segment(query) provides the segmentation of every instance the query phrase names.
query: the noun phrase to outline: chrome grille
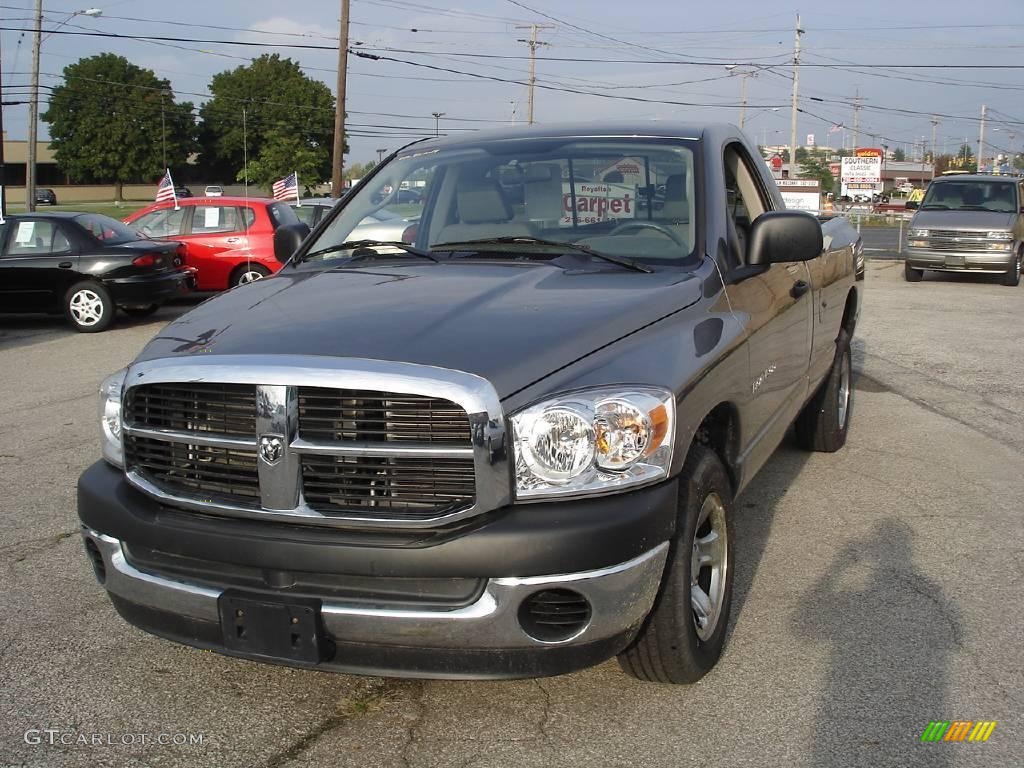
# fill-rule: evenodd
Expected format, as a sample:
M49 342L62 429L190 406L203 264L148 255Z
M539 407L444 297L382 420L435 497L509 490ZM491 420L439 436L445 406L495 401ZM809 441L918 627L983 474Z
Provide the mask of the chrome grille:
M326 456L303 456L302 461L303 495L312 509L327 513L348 509L379 510L386 514L388 510L403 509L408 517L431 517L440 512L473 502L475 492L473 458L421 458Z
M127 423L140 427L184 431L202 431L235 436L254 436L256 429L256 387L252 385L209 383L187 383L183 384L157 384L137 386L129 389L125 402L125 418Z
M125 453L126 465L169 493L183 493L200 498L207 498L214 502L219 500L256 507L260 496L256 452L219 447L194 445L126 434L125 439Z
M468 446L471 440L468 417L464 409L447 400L417 395L308 387L299 387L298 395L299 434L303 439L320 440L405 441Z
M123 402L126 475L135 486L165 503L208 513L330 525L402 525L424 528L498 507L510 499L501 408L491 386L474 376L411 364L285 356L236 357L209 356L200 361L158 361L133 367L145 384L126 387ZM490 474L479 488L477 474L482 468ZM241 360L259 361L249 368ZM338 388L335 381L353 385Z
M984 232L978 232L947 230L929 230L929 246L932 250L943 251L974 252L986 252L988 241Z

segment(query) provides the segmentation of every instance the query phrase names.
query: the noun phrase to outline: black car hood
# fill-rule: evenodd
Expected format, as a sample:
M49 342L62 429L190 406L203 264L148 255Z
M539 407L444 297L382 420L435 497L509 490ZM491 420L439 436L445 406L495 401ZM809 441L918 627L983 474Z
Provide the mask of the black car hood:
M668 270L645 274L617 268L566 269L551 263L457 263L421 264L416 262L312 271L287 268L273 278L243 286L208 301L164 328L142 351L140 360L203 354L298 354L403 361L466 371L487 378L503 398L614 341L699 300L702 282L689 272Z

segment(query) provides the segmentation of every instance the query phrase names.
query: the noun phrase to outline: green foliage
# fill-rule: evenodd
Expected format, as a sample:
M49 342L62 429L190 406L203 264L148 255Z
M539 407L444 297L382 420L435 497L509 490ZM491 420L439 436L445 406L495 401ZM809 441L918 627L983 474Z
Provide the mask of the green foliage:
M274 54L266 54L246 65L214 75L209 90L213 97L201 107L200 141L202 148L201 161L211 177L220 179L241 178L246 149L248 153L250 180L260 184L298 169L301 184L313 184L330 177L334 122L334 98L327 86L306 76L297 63ZM293 157L283 166L282 159L290 153Z
M800 163L801 178L815 179L819 180L821 192L825 193L832 191L835 185L835 179L830 171L828 159L821 157L809 157Z
M195 126L192 103L175 103L169 82L117 55L106 53L81 59L63 69L64 82L52 91L48 108L40 117L50 125L51 142L61 171L79 183L116 183L157 181L162 174L164 138L166 142L167 163L173 168L182 166L195 147Z
M905 151L901 147L894 148L892 160L898 162L902 162L906 161L906 155Z
M371 172L377 165L377 161L370 161L363 164L356 163L351 165L345 169L345 177L348 179L361 179Z

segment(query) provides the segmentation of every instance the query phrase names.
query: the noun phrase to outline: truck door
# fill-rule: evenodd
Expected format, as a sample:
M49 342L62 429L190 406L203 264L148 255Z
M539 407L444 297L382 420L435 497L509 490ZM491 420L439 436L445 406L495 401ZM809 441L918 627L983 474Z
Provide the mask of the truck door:
M805 399L812 338L812 312L811 277L805 262L775 263L765 272L727 287L727 293L734 313L747 330L747 346L749 351L750 399L743 429L741 449L745 465L754 472L774 450ZM746 249L751 223L764 212L773 209L772 199L767 193L745 149L737 143L725 147L723 161L726 186L727 226L734 230L730 235L738 265L746 264Z

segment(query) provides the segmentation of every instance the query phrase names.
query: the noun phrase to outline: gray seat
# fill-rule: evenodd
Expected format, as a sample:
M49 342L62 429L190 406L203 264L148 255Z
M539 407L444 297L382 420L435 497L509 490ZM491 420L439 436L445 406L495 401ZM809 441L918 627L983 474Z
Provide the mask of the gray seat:
M560 166L556 164L538 164L529 167L524 184L524 199L527 218L531 223L543 228L555 228L564 214L563 189Z
M438 235L436 244L506 236L532 236L532 231L526 222L513 220L513 212L500 187L495 180L486 178L470 181L460 181L456 193L456 200L459 222L445 226Z
M666 177L664 203L658 217L666 220L672 224L684 224L689 222L689 203L686 197L685 178L684 174L674 174Z

